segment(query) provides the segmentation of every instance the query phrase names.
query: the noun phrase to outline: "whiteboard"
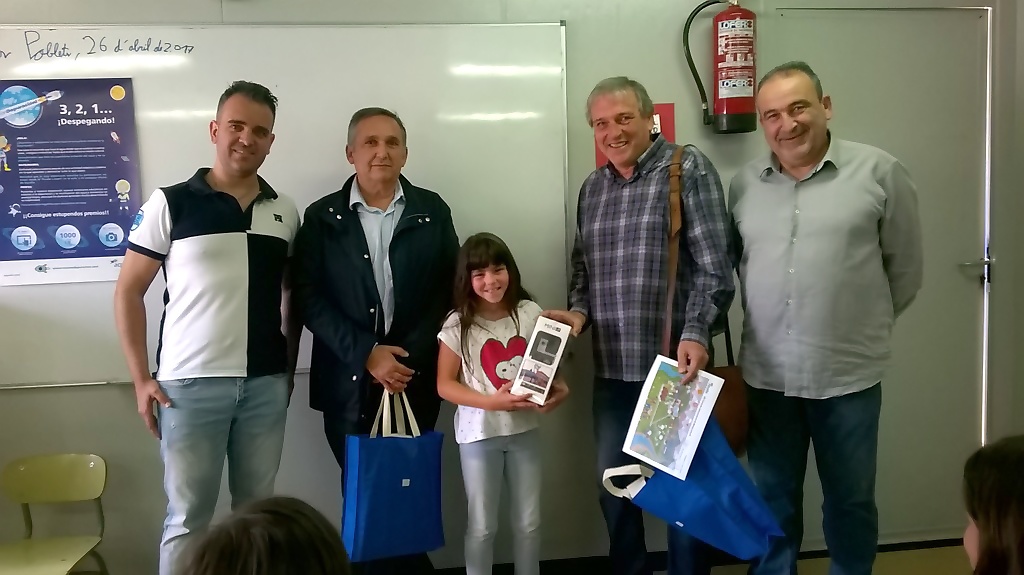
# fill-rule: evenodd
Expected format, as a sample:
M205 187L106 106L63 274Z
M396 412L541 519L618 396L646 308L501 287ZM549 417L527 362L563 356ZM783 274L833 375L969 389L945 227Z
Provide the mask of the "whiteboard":
M526 286L544 306L564 306L567 269L567 143L563 23L512 25L321 26L159 26L0 27L0 76L6 79L130 77L134 86L143 197L158 187L182 182L215 157L207 132L220 94L234 80L243 79L266 84L280 100L272 152L260 172L278 192L292 196L300 209L339 188L352 171L343 151L350 114L365 106L381 106L399 113L408 130L409 159L403 173L415 184L438 192L450 204L460 240L478 231L492 231L506 240L518 260ZM113 282L0 287L0 385L52 385L129 381L113 318ZM155 355L164 286L159 276L147 296L149 351ZM298 368L308 370L311 335L304 332Z

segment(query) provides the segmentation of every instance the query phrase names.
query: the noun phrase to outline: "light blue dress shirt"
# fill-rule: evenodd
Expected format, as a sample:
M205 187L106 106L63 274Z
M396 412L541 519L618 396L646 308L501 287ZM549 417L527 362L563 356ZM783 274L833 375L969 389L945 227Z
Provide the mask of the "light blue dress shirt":
M383 210L368 205L359 188L358 181L353 180L350 198L350 205L358 214L369 251L368 255L371 263L384 317L385 333L389 331L394 317L395 306L392 271L390 261L389 248L397 225L403 213L406 202L401 184L399 182L395 195L388 207Z

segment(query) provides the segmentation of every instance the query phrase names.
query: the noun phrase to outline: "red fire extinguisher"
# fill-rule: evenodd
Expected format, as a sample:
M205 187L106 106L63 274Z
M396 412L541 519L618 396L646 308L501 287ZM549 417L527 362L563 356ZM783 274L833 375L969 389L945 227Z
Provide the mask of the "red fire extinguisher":
M756 84L755 45L756 15L752 11L739 7L739 0L707 0L696 7L686 21L683 33L685 57L701 97L704 125L710 125L715 133L726 134L755 132L757 127L757 117L754 98ZM689 46L689 29L698 12L714 4L731 4L713 18L713 34L712 41L714 90L713 113L709 109L706 92L692 59Z

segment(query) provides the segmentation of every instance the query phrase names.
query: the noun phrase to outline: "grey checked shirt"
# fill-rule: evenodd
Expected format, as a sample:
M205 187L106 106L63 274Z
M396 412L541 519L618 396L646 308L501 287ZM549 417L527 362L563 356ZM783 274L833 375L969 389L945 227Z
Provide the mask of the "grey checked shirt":
M823 399L864 390L882 380L890 354L890 338L896 318L912 304L922 284L923 254L916 189L907 170L894 157L874 147L832 138L826 157L800 182L781 172L775 158L766 158L750 163L737 174L730 186L729 200L745 321L739 359L748 385L808 399Z
M586 316L594 331L595 376L630 381L644 381L660 348L665 303L667 242L669 219L669 165L675 145L658 136L639 160L631 178L625 180L608 164L594 171L583 184L578 200L576 237L571 259L570 309ZM686 146L683 156L682 209L684 218L680 244L672 333L674 338L697 341L708 347L711 332L731 304L735 289L728 247L728 221L724 195L719 175L708 158L694 146Z

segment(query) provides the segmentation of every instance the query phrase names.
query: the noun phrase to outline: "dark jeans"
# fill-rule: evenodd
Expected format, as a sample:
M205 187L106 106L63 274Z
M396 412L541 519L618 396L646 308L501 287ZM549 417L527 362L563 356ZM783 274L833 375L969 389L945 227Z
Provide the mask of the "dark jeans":
M644 382L630 382L597 378L594 383L593 406L599 483L605 469L638 462L621 451ZM600 485L600 505L607 525L610 542L609 556L612 572L616 575L649 575L653 572L648 564L642 509L626 499L613 496ZM668 575L710 575L713 549L671 524L668 528Z
M342 472L342 485L344 485L345 463L345 437L350 434L369 433L372 422L369 417L361 420L357 402L353 402L348 410L324 412L324 429L330 447ZM434 573L435 569L428 555L424 553L414 555L397 557L352 564L352 575L417 575ZM433 420L417 419L421 432L432 431L436 424L436 415Z
M871 575L878 542L878 517L875 499L875 491L878 433L882 391L879 383L864 391L821 400L787 397L778 392L747 388L750 417L750 432L747 455L752 475L763 497L776 516L786 536L772 540L767 554L751 564L750 575L797 575L796 565L803 534L803 492L809 445L813 442L816 464L824 496L823 513L824 534L831 558L829 575Z

